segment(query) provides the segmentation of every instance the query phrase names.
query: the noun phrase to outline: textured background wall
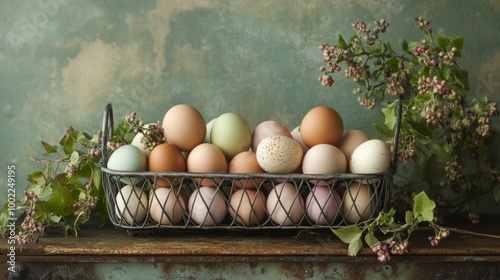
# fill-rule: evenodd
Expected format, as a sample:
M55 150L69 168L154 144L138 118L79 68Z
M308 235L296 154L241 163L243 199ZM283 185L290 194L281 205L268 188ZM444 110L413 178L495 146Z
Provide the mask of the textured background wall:
M500 25L500 2L495 0L450 0L414 1L406 0L254 1L95 1L41 0L37 1L3 1L0 11L0 150L0 185L6 187L7 165L16 164L18 180L17 187L20 196L26 185L26 175L41 167L27 159L26 155L41 156L41 140L56 144L68 126L94 133L100 129L104 106L111 101L118 119L134 110L148 122L161 120L168 108L179 103L188 103L198 108L207 121L225 112L237 112L246 118L252 127L265 120L272 119L282 122L291 129L298 125L303 115L313 106L327 104L337 109L344 119L346 129L365 129L373 138L378 136L371 123L382 119L379 110L369 111L359 106L351 94L353 84L339 79L334 90L322 87L316 79L323 61L318 45L324 41L334 41L340 33L352 33L351 22L385 18L392 24L387 38L399 45L403 38L420 39L420 33L414 33L414 16L422 15L432 22L436 34L466 37L461 65L470 70L471 92L500 100L500 37L497 30ZM0 201L5 201L6 193L0 191Z

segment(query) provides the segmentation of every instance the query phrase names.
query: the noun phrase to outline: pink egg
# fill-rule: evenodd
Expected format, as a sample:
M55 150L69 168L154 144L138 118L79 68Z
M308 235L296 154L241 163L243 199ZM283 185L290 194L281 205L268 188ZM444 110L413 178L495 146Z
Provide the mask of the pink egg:
M311 191L308 195L306 199L306 209L308 217L315 223L319 225L329 225L333 223L338 216L339 212L339 207L341 204L341 198L335 190L331 190L329 186L325 185L316 185Z

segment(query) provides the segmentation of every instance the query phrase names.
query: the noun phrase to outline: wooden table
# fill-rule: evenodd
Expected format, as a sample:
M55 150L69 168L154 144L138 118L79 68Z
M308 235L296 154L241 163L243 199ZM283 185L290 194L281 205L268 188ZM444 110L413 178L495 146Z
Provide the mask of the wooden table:
M452 232L451 236L443 240L438 247L431 247L427 238L432 231L424 230L416 232L410 240L410 254L393 257L390 263L379 263L369 248L365 248L357 257L347 257L347 245L343 243L328 230L302 231L291 230L233 231L200 230L196 231L181 230L157 233L139 233L134 236L108 225L100 228L91 226L84 227L78 236L46 236L37 244L16 248L15 257L17 273L9 275L14 279L256 279L449 279L500 279L500 239ZM499 217L485 217L480 224L458 223L450 225L482 233L500 235ZM8 262L9 245L4 241L0 248L2 260Z

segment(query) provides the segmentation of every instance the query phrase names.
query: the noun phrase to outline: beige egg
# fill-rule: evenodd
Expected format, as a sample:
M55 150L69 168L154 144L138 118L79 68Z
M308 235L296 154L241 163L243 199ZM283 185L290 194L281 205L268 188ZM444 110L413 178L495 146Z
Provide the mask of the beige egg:
M278 225L288 226L291 225L298 225L305 214L304 200L297 189L293 184L285 182L277 185L272 189L267 198L266 207L268 213L273 221Z
M232 218L236 220L237 223L247 226L251 226L259 224L265 217L266 213L265 212L266 198L262 192L251 189L238 189L231 195L230 202L229 213Z
M158 188L153 192L151 194L149 200L149 210L151 218L157 223L163 225L174 225L178 223L182 220L183 216L183 212L185 209L185 204L184 200L181 195L177 194L178 188Z
M351 173L360 174L370 174L387 172L390 170L391 158L391 154L389 146L383 141L378 139L373 139L366 141L357 147L353 152L350 159L349 165Z
M143 222L146 216L148 209L148 199L146 194L144 190L136 186L128 185L123 186L115 197L116 204L115 205L115 213L118 218L119 219L126 222L129 225L138 224Z
M345 217L345 221L349 224L357 224L361 222L365 221L371 218L376 206L377 202L376 198L371 192L367 184L361 184L357 182L353 182L348 188L345 193L342 204L342 213Z
M343 135L338 146L340 150L345 154L346 160L349 166L350 159L353 152L358 146L367 141L370 139L368 135L364 132L360 130L350 130Z
M304 153L302 148L299 143L290 137L282 136L271 136L262 140L258 146L256 154L259 165L268 173L289 173L295 171L300 167Z

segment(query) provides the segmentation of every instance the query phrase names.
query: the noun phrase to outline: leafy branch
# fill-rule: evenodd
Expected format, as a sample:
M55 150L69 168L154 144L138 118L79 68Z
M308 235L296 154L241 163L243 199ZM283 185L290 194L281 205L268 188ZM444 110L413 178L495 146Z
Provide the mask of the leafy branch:
M61 231L66 234L78 235L79 227L89 221L92 216L100 216L104 221L107 217L105 194L102 186L100 161L102 156L102 131L92 134L69 127L57 145L53 145L41 140L43 158L36 158L30 155L27 158L43 165L42 169L29 174L27 178L29 184L25 191L25 195L19 202L18 210L22 211L22 222L17 237L18 244L23 245L38 242L40 237L50 231ZM152 146L148 139L158 133L158 125L152 125L151 130L143 127L143 118L136 118L136 113L124 117L114 129L112 138L106 144L108 154L122 145L131 143L138 131L149 137L143 141L148 145ZM0 232L3 236L7 232L8 214L8 208L6 203L0 216Z
M500 201L500 171L491 152L488 148L494 133L492 129L493 118L499 115L497 102L493 102L484 97L473 98L469 96L468 72L460 67L458 60L461 56L465 38L459 37L434 37L429 22L418 16L416 19L417 27L424 32L424 38L419 41L403 41L400 53L381 37L389 29L389 23L385 20L376 21L372 27L363 22L352 23L355 33L348 39L339 34L336 44L324 43L320 45L325 65L320 67L322 75L318 78L322 85L330 87L334 85L333 74L343 71L346 78L358 84L353 92L360 104L372 110L379 103L384 119L384 125L374 124L378 131L385 136L392 147L396 121L396 103L401 99L403 111L397 155L399 163L414 163L420 176L427 184L426 189L431 198L442 208L466 205L471 209L484 194L491 195L496 201ZM409 178L402 178L400 189L393 192L393 201L410 203L408 199L410 193L421 191L423 186ZM428 170L442 169L444 176L438 176Z

